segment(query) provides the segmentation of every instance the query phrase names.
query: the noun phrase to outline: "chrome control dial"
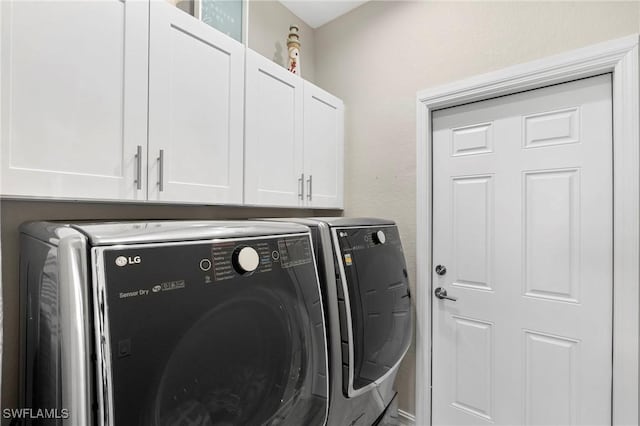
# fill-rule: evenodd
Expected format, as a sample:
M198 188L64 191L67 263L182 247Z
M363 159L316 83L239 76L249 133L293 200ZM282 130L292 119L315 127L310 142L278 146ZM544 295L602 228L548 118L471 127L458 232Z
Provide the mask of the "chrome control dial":
M259 254L254 248L250 247L244 247L237 250L233 253L233 263L234 267L238 273L243 274L252 272L256 270L259 264Z

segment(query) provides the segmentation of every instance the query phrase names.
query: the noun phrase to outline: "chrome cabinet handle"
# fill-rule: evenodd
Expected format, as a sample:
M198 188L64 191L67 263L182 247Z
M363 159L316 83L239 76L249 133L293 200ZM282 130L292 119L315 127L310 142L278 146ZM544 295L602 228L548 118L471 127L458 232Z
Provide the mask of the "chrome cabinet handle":
M309 175L309 177L307 181L308 185L308 192L307 197L309 201L312 201L312 175Z
M300 200L304 200L304 173L302 173L298 179L299 190L298 191L298 196Z
M141 190L142 188L142 181L141 183L142 175L142 146L138 144L137 149L135 156L136 162L136 177L134 181L137 190Z
M159 164L159 179L158 184L159 188L159 192L162 192L164 189L164 150L160 148L158 160Z
M444 288L440 287L439 287L435 289L434 293L437 298L441 299L445 299L453 301L457 301L457 297L449 296L448 297L447 292Z

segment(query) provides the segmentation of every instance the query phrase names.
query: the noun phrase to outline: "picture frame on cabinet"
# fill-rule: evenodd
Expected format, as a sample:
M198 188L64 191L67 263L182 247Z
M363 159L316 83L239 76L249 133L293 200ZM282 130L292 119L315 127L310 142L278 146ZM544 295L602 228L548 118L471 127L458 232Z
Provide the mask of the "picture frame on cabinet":
M193 16L231 37L242 44L247 38L245 34L248 20L248 3L243 0L189 0L192 5Z

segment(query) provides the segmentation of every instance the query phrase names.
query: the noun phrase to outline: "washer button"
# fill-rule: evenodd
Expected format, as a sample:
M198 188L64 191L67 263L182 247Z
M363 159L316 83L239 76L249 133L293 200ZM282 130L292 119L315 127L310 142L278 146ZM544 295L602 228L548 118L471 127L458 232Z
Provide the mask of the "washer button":
M271 255L273 260L275 261L279 260L280 256L280 253L276 250L274 250Z
M200 261L200 269L205 272L210 270L212 265L210 260L205 258Z

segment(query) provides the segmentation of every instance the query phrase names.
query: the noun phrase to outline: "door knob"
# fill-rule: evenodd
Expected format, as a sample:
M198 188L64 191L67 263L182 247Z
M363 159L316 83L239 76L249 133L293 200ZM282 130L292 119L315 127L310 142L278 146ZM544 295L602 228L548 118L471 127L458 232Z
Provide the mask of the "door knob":
M437 265L435 268L435 273L441 276L445 275L447 271L446 266L442 265Z
M457 297L449 296L448 297L447 292L444 288L440 287L439 287L435 289L434 293L437 298L441 299L445 299L453 301L457 301Z

